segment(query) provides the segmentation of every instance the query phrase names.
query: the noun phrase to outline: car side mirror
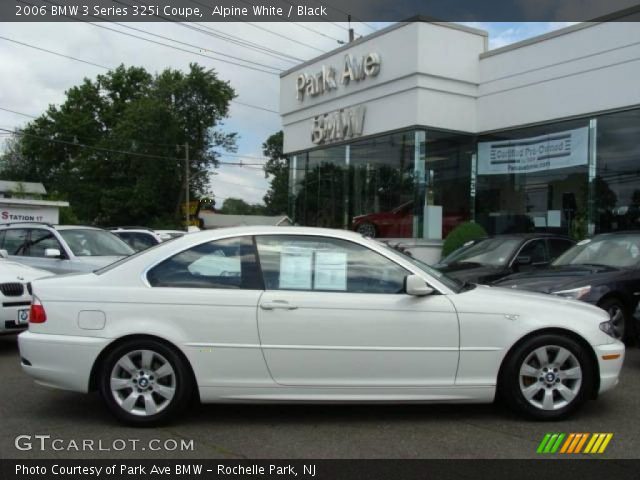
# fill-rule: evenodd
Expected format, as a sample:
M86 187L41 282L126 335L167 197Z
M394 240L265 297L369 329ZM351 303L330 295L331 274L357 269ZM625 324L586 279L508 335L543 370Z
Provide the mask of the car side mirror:
M60 258L63 256L62 255L59 249L53 248L46 248L44 254L45 258Z
M4 258L7 259L8 257L8 251L5 249L0 249L0 258Z
M432 294L434 291L434 289L427 285L424 279L417 275L413 274L405 276L405 290L406 294L414 296L424 296Z
M529 256L518 256L516 259L516 265L530 265L532 262L532 258Z

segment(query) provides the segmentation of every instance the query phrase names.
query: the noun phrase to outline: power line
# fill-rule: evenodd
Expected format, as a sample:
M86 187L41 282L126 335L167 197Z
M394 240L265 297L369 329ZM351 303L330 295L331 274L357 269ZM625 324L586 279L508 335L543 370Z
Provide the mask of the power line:
M244 48L250 49L269 56L292 63L302 63L304 60L282 52L265 47L256 43L247 41L243 39L221 31L214 29L210 27L198 24L201 28L195 27L187 23L177 22L172 22L181 27L190 29L240 46ZM173 19L156 13L154 16L169 21ZM133 6L120 0L112 0L113 2L128 6ZM182 21L189 22L188 18L178 15L173 17L184 20ZM145 3L139 0L140 5L149 5Z
M38 118L36 116L20 112L6 108L2 107L0 107L0 110L23 116L35 119L36 118Z
M98 67L108 71L112 68L102 65L81 59L43 48L23 42L0 36L1 39L27 47L65 58ZM272 113L279 114L279 112L275 110L235 100L231 100L231 103L237 104L243 106L265 111ZM19 112L12 111L2 107L1 110L9 111L12 113L29 117L30 115ZM125 34L125 32L119 32ZM89 23L93 25L95 24Z
M163 159L167 160L184 161L185 158L164 156L123 150L119 150L89 145L76 142L64 141L64 140L48 138L19 131L2 128L0 130L6 132L19 136L25 136L38 139L49 142L67 145L110 153L122 154L136 156L143 158ZM217 160L218 164L228 165L249 166L263 166L265 163L230 162L226 162ZM224 152L226 153L219 153L219 155L241 158L249 158L253 160L261 159L257 157L233 154ZM265 156L261 158L268 160Z

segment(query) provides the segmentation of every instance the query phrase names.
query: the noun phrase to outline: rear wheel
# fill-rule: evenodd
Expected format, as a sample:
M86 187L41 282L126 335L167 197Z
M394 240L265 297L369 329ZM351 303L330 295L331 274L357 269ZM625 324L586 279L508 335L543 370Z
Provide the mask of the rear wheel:
M502 396L513 409L530 417L541 420L555 420L565 417L573 412L588 398L593 386L594 369L589 354L582 345L569 337L556 334L544 334L527 340L513 351L505 361L500 380L499 389Z
M192 395L193 387L190 372L185 362L174 350L163 343L152 339L132 340L119 345L107 354L99 374L99 388L104 401L117 418L129 424L140 426L150 426L165 422L185 408Z

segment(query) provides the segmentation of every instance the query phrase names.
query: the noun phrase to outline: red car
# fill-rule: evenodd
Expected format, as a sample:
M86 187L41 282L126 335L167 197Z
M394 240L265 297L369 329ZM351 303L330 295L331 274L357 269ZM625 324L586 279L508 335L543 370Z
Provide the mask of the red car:
M373 213L354 217L352 223L352 229L357 232L365 236L373 238L409 238L413 237L413 223L414 201L404 203L390 211L385 212ZM461 215L449 215L443 217L443 239L456 226L465 220L467 216Z

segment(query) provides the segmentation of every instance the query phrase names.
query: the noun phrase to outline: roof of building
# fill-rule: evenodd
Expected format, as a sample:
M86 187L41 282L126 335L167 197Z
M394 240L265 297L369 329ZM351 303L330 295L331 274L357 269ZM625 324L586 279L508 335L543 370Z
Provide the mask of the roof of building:
M12 181L0 180L0 193L14 193L37 194L45 195L47 193L45 188L42 183L29 182L20 182Z
M242 226L255 226L259 225L270 226L291 225L292 223L288 216L284 215L272 216L250 215L233 215L205 212L200 212L199 217L203 220L205 229L212 228L220 228Z

